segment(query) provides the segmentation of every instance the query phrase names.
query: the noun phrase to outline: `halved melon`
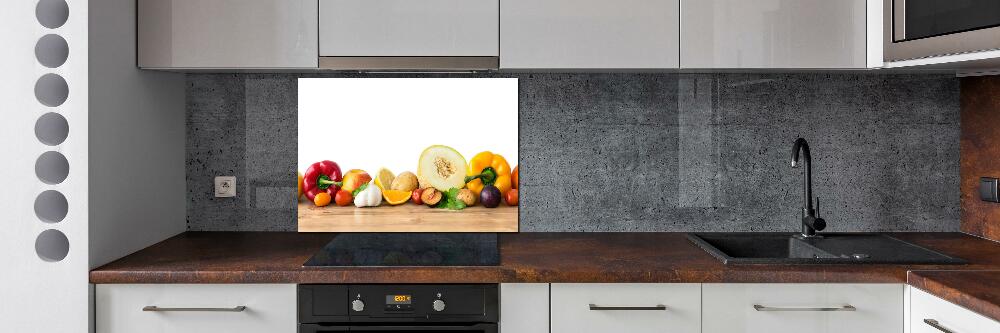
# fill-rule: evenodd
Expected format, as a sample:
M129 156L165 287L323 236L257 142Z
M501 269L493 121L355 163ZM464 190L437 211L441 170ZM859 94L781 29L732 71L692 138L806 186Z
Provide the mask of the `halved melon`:
M450 147L442 145L434 145L427 148L421 153L417 170L417 174L422 186L428 186L433 187L441 191L447 191L452 188L462 188L465 183L467 161L458 151Z

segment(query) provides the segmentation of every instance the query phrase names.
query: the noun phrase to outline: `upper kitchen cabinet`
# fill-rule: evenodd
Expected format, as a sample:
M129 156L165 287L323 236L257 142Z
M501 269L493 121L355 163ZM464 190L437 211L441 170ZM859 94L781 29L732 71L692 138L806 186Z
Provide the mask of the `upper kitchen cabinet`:
M504 0L500 10L500 32L501 69L650 69L677 68L679 64L679 0L624 0L616 1L594 0Z
M155 69L272 68L317 68L317 43L318 23L317 0L138 0L138 53L139 67Z
M403 69L496 69L498 65L499 47L499 0L319 0L320 23L319 28L319 43L320 67L326 69L359 70L384 69L394 70Z
M681 68L705 69L805 68L826 69L879 67L881 63L881 1L872 1L870 9L866 0L795 0L681 0L681 52ZM876 19L869 28L868 15ZM877 53L870 56L866 51L873 45L872 51Z

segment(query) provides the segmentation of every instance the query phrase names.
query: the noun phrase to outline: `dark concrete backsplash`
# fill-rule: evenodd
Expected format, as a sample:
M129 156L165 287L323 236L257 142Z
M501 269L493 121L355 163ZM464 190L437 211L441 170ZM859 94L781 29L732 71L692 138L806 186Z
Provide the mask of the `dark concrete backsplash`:
M801 170L789 167L793 139L804 136L812 147L815 194L820 197L820 213L829 223L828 231L957 231L959 227L959 81L952 76L837 73L780 74L495 74L486 76L519 77L520 89L521 231L795 231L798 225L802 196ZM295 178L297 147L297 78L335 75L256 74L192 74L187 77L187 205L189 230L231 230L296 231ZM220 174L237 176L237 198L213 198L212 179Z

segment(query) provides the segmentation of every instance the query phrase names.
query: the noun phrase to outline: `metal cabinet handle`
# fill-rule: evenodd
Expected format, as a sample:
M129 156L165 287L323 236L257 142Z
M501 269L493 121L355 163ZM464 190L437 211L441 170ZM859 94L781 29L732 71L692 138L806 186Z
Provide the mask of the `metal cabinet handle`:
M931 319L924 319L923 322L928 325L942 332L949 333L955 333L955 332L944 327L940 325L940 324L937 320Z
M770 307L756 304L753 306L756 311L809 311L813 312L820 311L856 311L855 307L851 305L846 305L839 307Z
M167 308L155 306L146 306L142 308L142 311L153 312L242 312L246 310L247 306L238 306L230 308Z
M609 311L630 310L638 310L642 311L647 310L667 310L667 307L665 305L645 306L600 306L593 304L589 304L589 309L595 311L604 311L611 310Z

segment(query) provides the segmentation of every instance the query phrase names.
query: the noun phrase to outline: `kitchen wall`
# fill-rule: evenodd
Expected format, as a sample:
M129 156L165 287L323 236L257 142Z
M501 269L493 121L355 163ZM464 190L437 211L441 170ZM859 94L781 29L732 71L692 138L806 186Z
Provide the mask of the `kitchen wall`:
M986 76L984 77L970 77L961 79L961 114L962 118L961 151L961 230L968 233L995 240L1000 241L1000 204L980 200L978 189L980 177L989 177L1000 178L1000 164L997 159L1000 154L1000 95L1000 76Z
M959 80L950 75L904 75L839 73L759 74L494 74L520 78L521 231L797 231L802 197L802 170L790 168L791 143L799 136L807 138L812 147L815 194L821 198L820 212L830 225L827 231L957 231L959 227ZM305 76L292 74L192 74L187 77L187 220L189 230L241 230L296 231L295 180L296 150L296 78ZM213 198L212 177L231 174L237 177L237 198ZM371 126L373 121L345 113L338 126ZM340 143L334 125L331 131L331 159Z

